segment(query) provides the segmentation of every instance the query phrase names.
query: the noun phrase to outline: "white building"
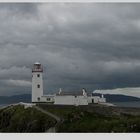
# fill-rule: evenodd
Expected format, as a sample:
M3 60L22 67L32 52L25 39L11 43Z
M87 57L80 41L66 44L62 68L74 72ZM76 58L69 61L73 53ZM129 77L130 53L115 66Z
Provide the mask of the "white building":
M83 105L87 105L91 103L105 103L106 101L106 99L102 96L103 97L97 96L88 96L86 90L84 89L81 90L83 91L79 94L80 93L62 93L62 89L59 90L58 94L50 95L43 95L43 68L41 64L37 62L33 65L32 74L32 102L39 103L49 103L57 105L76 105L74 106Z
M76 93L78 94L74 93L76 94L72 93L69 93L65 92L67 93L56 94L54 97L54 104L59 105L76 105L74 106L83 105L88 105L88 102L87 97L82 95L82 93L80 94Z
M105 99L102 95L102 97L98 96L89 96L88 99L88 103L105 103L106 101L106 97Z

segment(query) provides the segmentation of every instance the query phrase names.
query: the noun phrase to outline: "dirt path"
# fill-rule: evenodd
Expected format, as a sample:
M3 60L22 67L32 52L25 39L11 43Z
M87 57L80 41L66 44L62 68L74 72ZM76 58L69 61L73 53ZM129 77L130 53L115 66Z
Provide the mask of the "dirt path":
M49 116L53 117L58 123L61 119L57 116L41 108L37 106L35 106L33 107L40 111L48 115Z
M56 127L60 122L61 121L60 117L57 116L49 112L48 111L41 108L37 106L34 106L34 108L38 110L39 111L40 111L45 114L55 119L57 122L55 126L50 128L45 132L49 133L55 133L56 131Z

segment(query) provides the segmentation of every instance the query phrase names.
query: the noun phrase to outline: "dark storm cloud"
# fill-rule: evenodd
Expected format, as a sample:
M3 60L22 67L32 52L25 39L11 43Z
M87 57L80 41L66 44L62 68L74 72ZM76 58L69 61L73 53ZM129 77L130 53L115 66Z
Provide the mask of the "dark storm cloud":
M56 92L60 86L63 90L71 90L69 91L80 90L84 87L91 91L97 88L116 88L140 86L140 17L140 4L104 4L86 3L82 4L78 3L68 4L59 3L51 4L45 3L47 4L0 4L0 79L1 77L0 95L6 95L18 93L29 93L31 88L31 67L34 62L39 61L44 65L44 77L45 93ZM7 88L4 90L3 85Z

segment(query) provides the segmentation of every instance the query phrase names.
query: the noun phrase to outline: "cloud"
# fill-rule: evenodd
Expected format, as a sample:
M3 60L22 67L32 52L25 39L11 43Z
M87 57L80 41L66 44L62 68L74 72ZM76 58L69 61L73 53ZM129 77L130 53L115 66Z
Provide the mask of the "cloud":
M83 3L44 3L32 4L34 3L26 4L2 4L1 2L0 7L0 71L1 85L6 84L5 81L10 79L20 82L17 80L31 81L31 70L34 62L39 61L44 65L44 87L45 93L56 92L60 87L64 90L73 91L81 90L84 86L88 91L92 91L95 89L108 89L130 87L140 87L140 43L139 39L140 33L140 17L138 13L140 13L139 4L109 4ZM0 85L0 95L6 95L16 93L20 94L26 91L25 86L13 86L11 81L7 86L6 90ZM24 84L27 86L27 93L31 93L29 85Z
M97 93L108 94L121 94L125 95L134 96L140 98L140 87L133 87L131 88L127 87L125 88L120 88L112 89L98 90L93 91L93 93Z
M22 86L29 87L27 86L31 87L31 82L29 81L22 80L18 80L8 79L10 80L5 80L5 83L9 85L17 86L21 87L19 86Z

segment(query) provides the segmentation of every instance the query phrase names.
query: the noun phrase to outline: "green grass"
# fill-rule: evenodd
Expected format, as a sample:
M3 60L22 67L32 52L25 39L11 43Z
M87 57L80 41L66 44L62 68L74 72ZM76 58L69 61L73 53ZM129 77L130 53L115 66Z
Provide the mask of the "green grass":
M47 130L49 128L55 125L56 121L52 118L33 108L30 108L24 109L24 107L19 105L8 109L9 108L0 111L0 132L43 132Z
M127 112L126 114L126 109L122 108L114 108L95 105L93 106L77 106L79 107L71 106L61 106L49 105L41 104L38 106L58 116L62 119L62 122L57 125L57 129L56 127L57 132L87 132L85 133L94 132L121 132L119 133L126 132L140 132L140 115L135 115L140 113L139 109L130 109L130 111L127 107ZM44 132L51 127L55 126L56 122L54 119L39 111L34 108L30 108L24 109L24 107L19 105L14 107L0 110L0 132ZM133 113L134 110L136 113Z
M62 106L48 105L39 104L38 106L45 110L49 111L54 114L62 118L64 118L68 115L72 113L72 112L76 110L77 112L78 108L74 106Z
M79 107L71 106L58 106L42 105L38 105L41 107L59 116L63 119L63 122L58 126L57 131L60 132L140 132L140 115L135 116L121 112L119 109L115 108L106 107L100 106L77 106ZM116 116L116 112L117 110L117 114Z
M84 115L82 116L78 115L76 112L72 115L67 117L63 123L63 124L59 126L59 132L140 132L140 116L134 117L125 117L120 116L118 117L108 117L97 115L98 114L84 112Z

